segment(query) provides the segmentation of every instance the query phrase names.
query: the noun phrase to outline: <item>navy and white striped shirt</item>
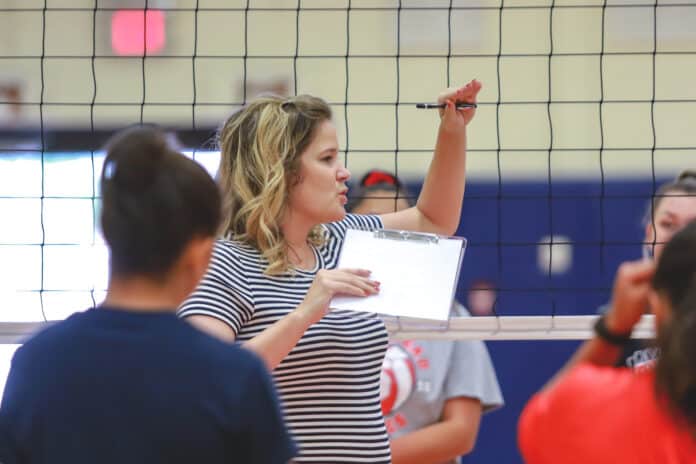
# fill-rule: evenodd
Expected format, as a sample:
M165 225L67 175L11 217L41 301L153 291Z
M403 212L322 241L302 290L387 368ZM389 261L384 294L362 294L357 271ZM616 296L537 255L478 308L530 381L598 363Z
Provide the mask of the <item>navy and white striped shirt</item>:
M352 315L348 312L332 312L308 329L295 347L273 372L277 389L283 405L286 423L301 451L296 463L387 463L391 462L389 444L380 405L380 372L388 341L387 334L381 319ZM262 274L268 263L256 249L240 242L221 240L217 242L209 269L199 286L180 309L179 316L206 315L224 321L233 329L239 342L249 340L292 311L302 302L319 269L335 269L347 229L373 230L383 227L378 216L347 215L344 220L326 225L327 239L323 246L315 249L317 266L311 270L296 270L294 274L270 276Z

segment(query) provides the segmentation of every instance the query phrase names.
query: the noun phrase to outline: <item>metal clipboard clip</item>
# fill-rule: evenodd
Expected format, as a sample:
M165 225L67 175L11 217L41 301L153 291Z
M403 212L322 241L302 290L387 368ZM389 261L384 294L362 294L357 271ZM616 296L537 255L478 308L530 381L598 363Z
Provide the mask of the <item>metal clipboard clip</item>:
M379 294L364 299L337 294L330 303L332 309L379 315L397 331L408 327L414 323L420 326L422 320L448 321L466 243L465 237L443 236L423 231L412 232L395 229L361 230L348 228L338 261L338 268L370 269L374 277L382 283Z
M412 241L437 244L439 243L439 236L435 234L406 231L399 230L379 229L373 232L376 238L387 239L402 241Z

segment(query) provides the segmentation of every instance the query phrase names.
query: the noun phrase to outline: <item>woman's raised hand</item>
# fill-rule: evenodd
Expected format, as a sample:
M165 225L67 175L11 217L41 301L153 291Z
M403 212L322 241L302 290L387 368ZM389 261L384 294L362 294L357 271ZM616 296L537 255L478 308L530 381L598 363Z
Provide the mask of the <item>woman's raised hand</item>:
M457 130L463 130L475 115L476 108L468 108L456 109L456 103L476 103L478 94L482 87L480 82L474 79L461 88L449 88L440 93L438 97L438 103L447 105L446 107L439 110L442 121L442 126L448 129Z

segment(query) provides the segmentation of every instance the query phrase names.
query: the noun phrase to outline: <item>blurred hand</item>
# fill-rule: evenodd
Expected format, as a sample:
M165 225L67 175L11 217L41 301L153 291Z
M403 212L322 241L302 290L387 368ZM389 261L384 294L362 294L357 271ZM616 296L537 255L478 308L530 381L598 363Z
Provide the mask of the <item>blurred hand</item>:
M341 269L327 270L323 269L318 272L310 288L303 301L296 310L309 319L311 323L315 323L328 313L330 301L336 294L363 297L379 293L379 283L369 279L370 271L361 269Z
M443 91L438 97L438 103L447 105L446 108L439 110L441 118L441 125L444 129L457 131L463 130L475 115L476 108L468 108L456 109L455 105L457 102L464 103L476 103L478 94L482 87L481 83L474 79L464 86L459 88L449 88Z
M651 286L651 280L655 270L655 265L654 261L641 260L639 261L625 262L618 268L614 284L610 308L606 315L606 325L609 330L617 334L630 333L648 307L648 296Z

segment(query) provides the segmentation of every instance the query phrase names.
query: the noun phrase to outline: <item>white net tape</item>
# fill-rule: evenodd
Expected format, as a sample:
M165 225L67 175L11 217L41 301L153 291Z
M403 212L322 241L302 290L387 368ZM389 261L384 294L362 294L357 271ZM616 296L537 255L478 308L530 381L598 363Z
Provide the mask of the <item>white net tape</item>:
M392 339L399 340L420 339L453 340L471 339L484 340L582 340L591 338L593 331L593 324L598 316L519 316L455 317L444 323L438 323L401 319L393 319L385 321ZM634 329L632 337L638 339L649 339L654 337L654 315L645 315Z
M386 326L393 340L425 339L440 340L464 340L468 339L485 340L580 340L589 339L592 335L592 327L597 316L492 316L488 317L454 317L445 322L438 322L400 318L384 318ZM20 343L33 333L50 323L42 322L14 323L0 323L0 343ZM654 315L645 315L635 327L631 337L638 339L649 339L654 337Z

